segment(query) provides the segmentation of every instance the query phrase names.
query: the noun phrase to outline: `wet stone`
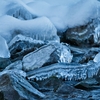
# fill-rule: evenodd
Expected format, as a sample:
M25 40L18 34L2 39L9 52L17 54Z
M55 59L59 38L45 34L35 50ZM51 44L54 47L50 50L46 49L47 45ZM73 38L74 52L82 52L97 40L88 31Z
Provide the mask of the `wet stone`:
M22 59L22 57L31 52L37 49L45 44L43 41L39 40L34 40L30 37L27 37L22 35L18 35L16 36L11 40L9 44L8 44L11 55L11 58L14 59L18 58L19 56L19 59Z

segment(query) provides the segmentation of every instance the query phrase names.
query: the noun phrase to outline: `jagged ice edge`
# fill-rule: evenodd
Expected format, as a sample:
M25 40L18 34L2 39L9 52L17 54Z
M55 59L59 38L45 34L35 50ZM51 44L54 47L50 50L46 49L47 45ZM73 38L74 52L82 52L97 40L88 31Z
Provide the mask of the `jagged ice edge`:
M59 63L48 66L43 67L38 69L36 69L30 72L27 72L27 78L30 80L34 80L38 81L41 80L39 81L46 79L47 79L54 76L54 77L61 78L67 80L71 80L69 81L74 80L79 80L93 77L93 76L97 75L100 69L100 61L99 63L87 64L82 65L80 64L77 65L73 64L65 64Z

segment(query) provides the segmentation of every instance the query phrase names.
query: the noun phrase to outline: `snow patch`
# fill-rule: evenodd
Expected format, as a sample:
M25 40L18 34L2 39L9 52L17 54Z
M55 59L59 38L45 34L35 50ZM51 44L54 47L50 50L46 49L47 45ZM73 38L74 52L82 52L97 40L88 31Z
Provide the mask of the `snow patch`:
M74 0L76 1L70 0L56 0L58 1L50 0L34 0L33 4L32 2L27 4L31 9L34 9L34 11L33 11L36 15L41 16L47 16L52 22L56 27L58 31L65 31L68 27L72 27L81 25L85 24L91 20L92 19L93 19L97 17L97 8L100 9L100 2L96 0Z
M0 35L6 39L8 43L15 35L21 34L24 35L28 37L32 37L34 39L43 40L45 41L48 40L46 41L51 40L58 40L59 42L59 37L57 35L57 31L55 27L48 18L44 17L37 18L32 20L20 20L10 16L4 16L0 17Z

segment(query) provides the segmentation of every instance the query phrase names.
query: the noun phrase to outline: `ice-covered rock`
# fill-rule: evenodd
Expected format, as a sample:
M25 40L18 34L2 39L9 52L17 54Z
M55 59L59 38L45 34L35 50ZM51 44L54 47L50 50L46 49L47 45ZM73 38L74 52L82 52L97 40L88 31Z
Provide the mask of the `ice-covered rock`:
M100 62L100 52L94 57L93 61L96 62Z
M84 80L76 84L75 87L81 89L86 90L88 90L91 89L89 90L94 89L100 88L99 84L100 84L96 79L97 78L91 78Z
M60 34L61 36L62 41L69 43L69 44L78 46L82 47L86 46L85 47L89 46L87 47L92 46L93 46L97 45L95 46L99 45L100 41L100 27L99 23L100 21L96 18L92 20L91 20L87 23L83 25L77 26L72 28L68 28L63 34Z
M0 37L0 58L10 58L10 54L6 40L1 36Z
M25 3L20 0L6 0L8 1L4 0L1 0L0 11L0 13L1 11L0 16L5 15L9 15L19 19L23 19L27 20L32 19L38 17L32 12L31 8L28 7Z
M3 94L4 95L4 99L11 100L23 100L21 99L31 100L43 98L46 96L44 94L40 92L36 89L33 87L32 86L23 76L21 76L22 71L18 70L11 70L9 71L5 71L1 73L0 74L0 90Z
M10 70L15 69L22 70L22 62L23 61L19 60L17 61L16 61L7 66L4 70Z
M23 62L23 70L28 71L35 70L33 69L42 67L43 63L44 65L50 57L50 56L56 49L54 45L48 44L50 45L47 45L43 46L36 50L30 53L23 57L22 64Z
M12 63L10 58L0 58L0 69L4 69L5 68Z
M82 64L65 64L61 63L53 64L49 66L46 66L38 69L32 70L34 71L27 72L27 78L31 80L37 79L35 80L39 81L37 80L42 80L47 79L53 76L58 77L56 78L61 78L67 80L79 80L94 77L92 76L97 75L100 69L100 62L96 63L92 63Z
M85 48L78 47L70 46L71 51L73 55L73 59L72 62L84 64L83 63L93 62L93 60L97 53L98 54L100 52L100 48L99 47Z
M95 26L94 28L94 23L92 22L90 22L84 25L71 28L67 29L63 36L63 37L62 41L66 41L68 43L72 45L80 46L81 47L90 46L94 44L93 33L94 35Z
M70 63L72 61L73 55L72 55L70 50L67 44L59 44L59 46L57 48L56 52L55 52L59 58L58 61L58 62L63 63Z
M94 42L99 44L100 42L100 25L99 25L95 28L94 33L93 37L94 35Z
M71 62L73 58L73 56L70 49L69 48L68 44L58 43L52 43L50 44L54 44L56 48L56 50L52 53L50 58L47 63L49 64L49 63L53 64L51 63L71 63Z
M26 35L24 36L30 37L34 39L46 41L58 41L58 42L60 41L58 36L57 35L57 31L55 27L47 17L42 17L31 20L24 21L14 18L10 16L3 16L1 17L0 18L0 35L5 38L7 42L10 42L14 36L18 35L19 34Z
M8 43L9 48L13 46L16 42L21 41L25 41L31 43L29 44L34 44L34 45L38 44L42 44L40 45L44 44L44 42L40 40L36 40L30 37L28 37L20 34L18 35L17 35L11 40L9 44Z
M93 48L91 49L87 49L84 54L83 57L82 55L79 61L79 63L88 63L89 61L93 61L94 58L97 53L100 52L99 47L97 51L96 49L98 48Z
M8 44L11 55L11 58L14 59L19 58L17 57L21 58L27 54L35 50L44 45L45 45L44 41L38 40L33 40L33 38L24 36L25 35L16 35L10 42L9 44Z

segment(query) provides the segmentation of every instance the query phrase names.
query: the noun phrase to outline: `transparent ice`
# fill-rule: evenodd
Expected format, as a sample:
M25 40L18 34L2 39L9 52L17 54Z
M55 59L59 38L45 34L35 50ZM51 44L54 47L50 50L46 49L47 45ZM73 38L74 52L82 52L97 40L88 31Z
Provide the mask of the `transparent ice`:
M10 53L8 47L8 46L5 39L1 36L0 37L0 58L9 58L10 57Z

